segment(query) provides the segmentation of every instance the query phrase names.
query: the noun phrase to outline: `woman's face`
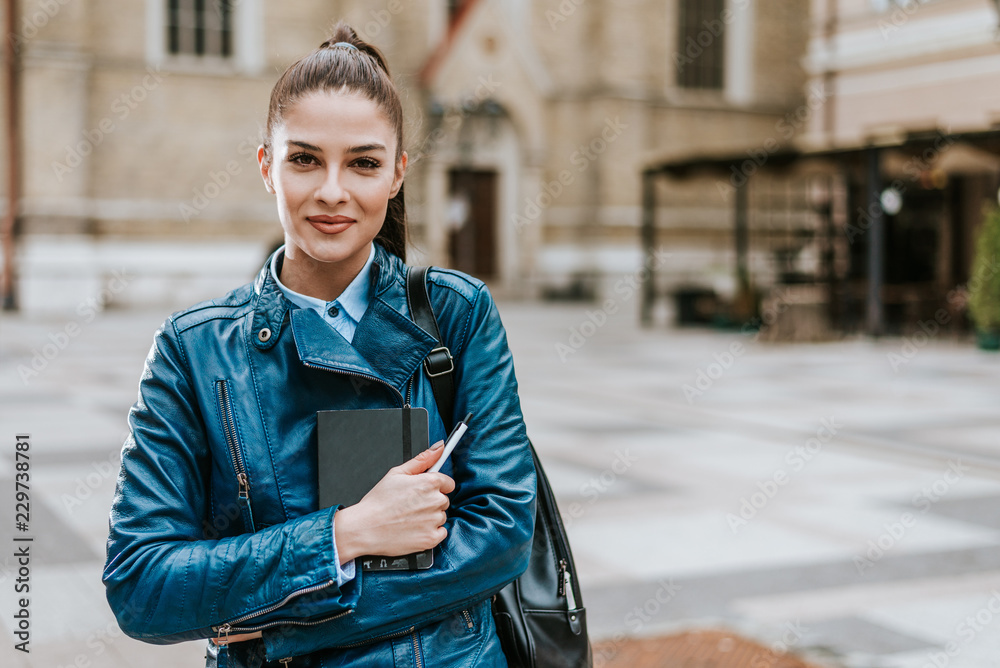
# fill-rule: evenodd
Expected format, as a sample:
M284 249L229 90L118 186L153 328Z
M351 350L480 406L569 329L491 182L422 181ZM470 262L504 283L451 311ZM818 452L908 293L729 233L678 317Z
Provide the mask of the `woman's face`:
M285 233L286 257L296 262L302 253L319 263L342 263L356 272L368 258L370 243L381 229L389 200L400 190L406 166L406 153L396 162L396 134L383 112L373 101L355 93L318 91L306 95L284 112L282 123L273 131L271 160L265 160L263 146L257 151L260 170L268 190L276 194L279 216Z

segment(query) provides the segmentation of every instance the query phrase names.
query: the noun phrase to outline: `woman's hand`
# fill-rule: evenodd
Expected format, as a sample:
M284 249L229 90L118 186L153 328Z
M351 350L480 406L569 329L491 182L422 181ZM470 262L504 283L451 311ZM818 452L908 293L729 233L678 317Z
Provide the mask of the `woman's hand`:
M338 510L335 517L335 538L341 564L363 555L402 556L434 547L446 538L447 532L443 525L447 519L446 510L450 504L447 495L455 489L454 480L445 474L426 472L437 460L443 451L443 442L439 442L402 465L392 468L357 504Z

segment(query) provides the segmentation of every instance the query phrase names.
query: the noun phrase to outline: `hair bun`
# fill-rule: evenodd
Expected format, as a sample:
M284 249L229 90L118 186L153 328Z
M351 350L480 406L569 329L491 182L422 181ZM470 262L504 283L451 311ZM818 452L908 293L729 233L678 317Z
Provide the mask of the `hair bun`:
M345 47L351 50L359 50L358 46L350 42L346 41L339 41L335 42L331 39L326 41L322 44L320 48L330 48Z

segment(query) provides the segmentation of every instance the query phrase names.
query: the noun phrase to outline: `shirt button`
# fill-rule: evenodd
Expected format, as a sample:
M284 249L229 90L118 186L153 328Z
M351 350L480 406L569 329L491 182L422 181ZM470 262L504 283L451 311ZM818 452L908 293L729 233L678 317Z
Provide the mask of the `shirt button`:
M335 306L331 306L327 311L329 316L332 317L337 317L339 314L339 309Z

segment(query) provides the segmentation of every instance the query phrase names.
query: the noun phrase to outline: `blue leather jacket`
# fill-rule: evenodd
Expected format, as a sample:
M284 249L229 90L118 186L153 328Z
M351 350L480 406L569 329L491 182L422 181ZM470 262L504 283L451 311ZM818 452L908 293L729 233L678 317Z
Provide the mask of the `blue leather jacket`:
M406 301L403 262L376 244L372 299L350 345L311 310L297 308L284 298L265 265L254 283L172 315L156 333L129 417L131 432L122 450L122 465L111 512L105 580L108 600L125 634L152 643L171 643L260 630L264 638L231 645L228 665L255 665L297 656L290 666L363 665L505 666L489 610L489 596L522 573L527 564L533 528L535 482L510 351L496 308L484 283L456 271L431 269L427 288L444 340L454 355L456 394L453 420L474 412L474 425L443 470L456 480L446 525L448 536L435 550L433 567L427 571L361 572L338 588L331 529L335 508L317 509L315 414L317 410L399 407L406 401L429 410L431 443L446 436L422 362L437 341L411 321Z

